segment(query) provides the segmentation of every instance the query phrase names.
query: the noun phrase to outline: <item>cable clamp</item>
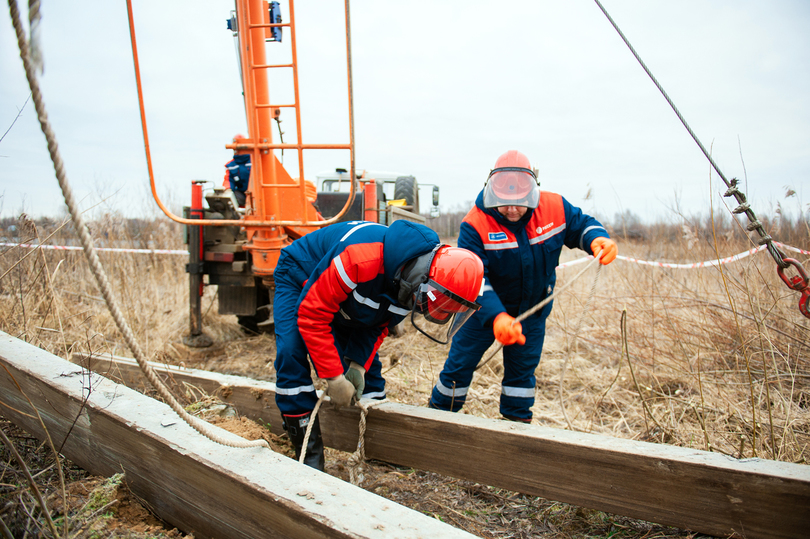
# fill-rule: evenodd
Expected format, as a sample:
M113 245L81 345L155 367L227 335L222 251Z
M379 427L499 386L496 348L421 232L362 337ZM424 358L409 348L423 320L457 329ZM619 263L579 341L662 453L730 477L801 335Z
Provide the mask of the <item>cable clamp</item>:
M758 244L760 245L764 245L769 244L773 241L771 236L766 234L766 235L762 237L758 240Z
M799 307L800 311L805 317L810 318L810 278L804 268L797 260L785 257L784 262L789 266L793 266L798 274L792 277L786 276L782 267L777 268L778 275L790 289L801 292L801 296L799 302Z

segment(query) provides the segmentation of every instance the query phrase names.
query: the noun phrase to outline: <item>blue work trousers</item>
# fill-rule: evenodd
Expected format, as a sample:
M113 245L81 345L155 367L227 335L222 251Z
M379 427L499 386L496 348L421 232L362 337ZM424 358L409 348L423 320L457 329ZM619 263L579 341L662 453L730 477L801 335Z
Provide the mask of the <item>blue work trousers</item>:
M504 369L500 401L500 413L505 417L529 422L532 417L531 408L535 401L535 371L540 361L545 335L545 322L548 312L544 309L539 316L530 317L522 322L522 330L527 342L523 345L516 344L503 347ZM440 374L438 383L434 386L429 405L434 408L456 412L463 407L476 367L482 360L483 355L495 340L491 324L482 325L477 316L473 315L453 338L448 358Z
M282 258L274 272L275 290L273 303L277 354L274 364L276 372L276 403L283 415L298 415L313 411L318 399L312 379L307 349L298 329L296 307L307 275L303 274L295 262L288 258ZM381 364L377 353L374 358L365 376L364 398L385 398L385 382L381 374ZM336 327L332 325L332 332L340 357L344 357L343 351L351 339L353 329ZM348 368L348 362L342 358L344 373Z

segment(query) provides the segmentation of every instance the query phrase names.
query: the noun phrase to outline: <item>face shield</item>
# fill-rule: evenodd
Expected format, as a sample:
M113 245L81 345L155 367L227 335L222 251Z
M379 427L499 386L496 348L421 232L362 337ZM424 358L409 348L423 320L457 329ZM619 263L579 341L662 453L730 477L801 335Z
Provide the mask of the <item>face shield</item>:
M453 336L473 313L480 308L479 304L467 300L451 292L431 279L421 284L415 293L414 304L411 314L411 320L414 327L429 338L440 344L447 344Z
M530 169L519 167L504 167L495 169L491 172L484 189L484 207L493 208L504 206L520 206L532 209L536 208L539 202L539 188L534 173Z

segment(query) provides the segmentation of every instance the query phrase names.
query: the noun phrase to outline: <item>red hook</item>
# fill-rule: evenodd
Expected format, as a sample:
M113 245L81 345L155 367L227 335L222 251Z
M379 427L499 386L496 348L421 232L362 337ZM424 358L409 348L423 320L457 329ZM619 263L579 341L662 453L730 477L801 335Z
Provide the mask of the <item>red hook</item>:
M810 318L810 278L804 268L797 260L789 258L784 258L783 261L789 265L792 265L799 274L790 278L785 275L784 270L780 265L777 269L778 273L781 278L790 289L801 292L801 296L799 302L799 307L800 311L805 317Z

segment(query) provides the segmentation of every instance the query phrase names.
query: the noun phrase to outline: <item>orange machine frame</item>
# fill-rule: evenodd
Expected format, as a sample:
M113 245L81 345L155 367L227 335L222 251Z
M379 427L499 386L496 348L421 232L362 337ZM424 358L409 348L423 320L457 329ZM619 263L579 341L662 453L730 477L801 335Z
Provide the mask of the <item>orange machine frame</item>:
M349 200L338 214L328 220L319 220L312 206L307 200L305 182L293 180L275 156L274 149L287 149L298 151L299 178L305 178L303 164L303 150L324 149L336 149L349 150L351 177L355 178L355 165L349 0L345 0L345 14L349 119L349 144L304 144L302 140L295 31L294 0L289 0L289 23L273 23L269 21L268 4L266 0L236 0L237 28L249 139L225 146L236 151L250 151L253 168L250 181L251 201L244 219L235 220L189 219L175 215L162 203L156 191L150 152L131 1L127 0L127 5L136 80L148 170L153 197L160 208L169 218L184 225L201 226L245 226L249 240L245 249L251 252L254 272L257 276L272 277L281 249L295 238L317 228L338 222L354 201L356 181L351 183ZM289 27L293 63L275 65L266 63L265 38L269 28ZM294 102L290 104L271 104L269 94L267 69L288 68L293 70ZM282 144L272 143L272 121L282 108L295 109L298 139L295 143Z

